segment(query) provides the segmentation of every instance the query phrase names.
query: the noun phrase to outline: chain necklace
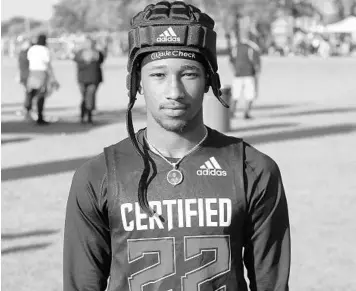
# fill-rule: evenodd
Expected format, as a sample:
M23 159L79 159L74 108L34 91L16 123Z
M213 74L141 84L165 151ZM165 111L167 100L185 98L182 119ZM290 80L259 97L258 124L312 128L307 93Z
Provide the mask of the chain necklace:
M179 184L183 181L183 174L178 168L179 165L182 160L186 157L192 153L198 148L201 146L201 145L206 139L208 135L208 131L206 127L205 128L205 134L201 141L197 144L191 149L182 157L177 161L175 162L171 162L155 147L151 144L149 142L146 136L144 136L145 139L150 148L154 150L159 156L169 164L171 165L173 169L168 172L167 175L167 180L171 185L175 186Z

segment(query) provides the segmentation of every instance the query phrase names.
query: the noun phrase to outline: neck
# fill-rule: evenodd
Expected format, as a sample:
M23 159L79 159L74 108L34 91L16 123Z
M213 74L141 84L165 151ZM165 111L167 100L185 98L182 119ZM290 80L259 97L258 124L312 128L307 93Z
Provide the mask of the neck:
M204 124L202 123L187 131L180 133L168 131L159 126L160 125L154 126L147 126L147 136L148 142L154 146L160 153L166 157L176 158L180 158L184 157L187 153L203 139L205 135L207 130Z

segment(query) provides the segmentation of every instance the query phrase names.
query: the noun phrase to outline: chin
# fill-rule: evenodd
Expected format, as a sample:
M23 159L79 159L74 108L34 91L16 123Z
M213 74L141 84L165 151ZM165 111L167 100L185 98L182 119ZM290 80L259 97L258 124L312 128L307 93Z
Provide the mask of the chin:
M184 132L187 128L188 126L188 122L184 120L160 120L159 123L162 128L168 131L173 132L180 133Z
M190 131L195 128L201 123L202 123L202 110L192 117L185 116L180 117L172 118L165 116L152 116L157 124L159 124L164 130L177 133L185 133Z

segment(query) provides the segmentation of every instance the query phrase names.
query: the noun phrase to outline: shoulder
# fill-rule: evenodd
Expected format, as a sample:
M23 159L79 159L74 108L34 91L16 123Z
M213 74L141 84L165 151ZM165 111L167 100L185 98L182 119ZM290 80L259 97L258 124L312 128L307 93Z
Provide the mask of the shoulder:
M266 178L268 181L272 177L276 178L280 176L279 168L277 164L271 157L264 153L258 150L249 144L244 141L244 146L246 171L252 175L252 179L264 180Z
M234 147L241 142L242 142L242 139L232 136L223 134L223 133L213 129L209 128L208 127L210 139L209 137L209 142L212 146L220 148L225 147L230 147L230 146Z
M129 137L126 138L120 141L105 148L104 151L105 152L111 151L116 153L117 154L125 156L135 152L132 142Z
M106 169L105 158L103 153L100 154L90 159L78 168L75 173L73 179L76 183L83 183L85 184L97 181L102 180L106 174Z
M211 137L211 145L218 148L229 147L235 152L237 152L237 147L242 145L244 154L244 162L246 165L248 171L252 171L255 175L270 173L274 173L278 172L278 166L276 162L272 158L266 154L258 150L243 140L243 139L228 135L226 135L218 131L209 128Z
M100 207L104 205L106 198L107 180L106 167L105 163L104 154L101 154L97 156L92 158L79 167L75 172L73 177L70 191L69 200L71 203L75 203L80 205L83 210L88 210L92 209L93 205Z
M119 142L108 147L104 149L106 159L109 170L113 167L115 167L116 171L120 173L121 177L125 176L129 173L143 167L142 163L142 159L133 144L130 138L128 137ZM143 137L142 130L139 130L136 134L136 138L139 146L142 150L143 144Z
M117 143L109 146L104 149L104 153L107 164L109 168L115 167L116 169L124 167L125 171L129 171L134 169L139 166L141 159L134 146L130 138L125 138Z
M36 51L37 47L37 45L34 45L30 47L27 51L28 54L33 52Z

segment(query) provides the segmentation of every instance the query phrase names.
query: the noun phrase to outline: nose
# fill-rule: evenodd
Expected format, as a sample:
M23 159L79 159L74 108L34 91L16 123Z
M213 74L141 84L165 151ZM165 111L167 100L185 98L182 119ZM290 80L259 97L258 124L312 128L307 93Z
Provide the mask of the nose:
M167 82L167 94L166 92L167 99L174 100L176 100L183 99L185 95L184 91L185 93L184 87L179 77L175 75L174 75L169 78L169 82Z

